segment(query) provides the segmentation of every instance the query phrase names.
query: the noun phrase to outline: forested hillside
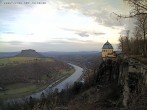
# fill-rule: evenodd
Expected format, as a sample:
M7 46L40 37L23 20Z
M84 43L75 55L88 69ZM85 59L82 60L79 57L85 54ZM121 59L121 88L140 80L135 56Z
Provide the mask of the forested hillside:
M48 77L49 79L47 79L45 78L44 80L46 83L51 77L52 79L52 76L54 76L58 75L64 71L68 71L70 70L69 65L66 64L62 62L53 60L54 61L33 61L33 62L17 64L18 65L13 64L2 67L0 67L0 83L1 85L5 85L15 83L20 83L20 82L24 83L31 82L35 82L43 80L43 77Z
M20 97L31 94L34 92L36 92L44 89L50 84L61 78L66 77L67 77L73 73L74 71L74 69L69 65L68 64L58 60L56 60L53 58L46 58L30 57L26 56L28 57L15 57L1 58L0 61L0 99L2 99L2 100L11 98Z
M66 62L70 62L79 66L83 68L93 69L97 62L98 63L100 64L101 60L102 62L101 53L96 53L98 54L92 53L94 54L73 54L65 55L61 55L53 56L56 58Z

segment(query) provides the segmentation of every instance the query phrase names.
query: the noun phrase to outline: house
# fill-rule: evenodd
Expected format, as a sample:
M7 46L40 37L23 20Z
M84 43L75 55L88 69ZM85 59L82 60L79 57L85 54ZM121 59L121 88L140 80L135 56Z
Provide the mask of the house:
M102 50L102 59L105 60L110 59L114 60L116 57L116 55L114 51L113 52L113 47L108 41L103 45Z

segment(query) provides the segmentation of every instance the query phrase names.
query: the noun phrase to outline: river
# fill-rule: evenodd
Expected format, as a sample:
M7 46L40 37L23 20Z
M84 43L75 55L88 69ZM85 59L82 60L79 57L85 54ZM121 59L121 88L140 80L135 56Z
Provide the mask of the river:
M55 83L58 83L58 84L57 84L54 86L52 86L53 84L54 83L50 84L46 89L45 89L39 92L35 93L34 93L31 95L19 98L9 99L5 102L14 102L12 101L17 102L19 103L22 102L22 103L31 96L33 98L40 99L41 98L41 94L44 93L44 96L46 96L51 92L49 91L53 91L57 88L59 92L63 89L66 89L67 85L69 86L74 84L74 82L78 80L83 73L83 68L80 67L70 63L68 64L71 65L73 68L74 66L75 72L73 74L64 80L63 81L57 80L58 81L54 82ZM61 83L59 83L57 82L60 81L59 82Z

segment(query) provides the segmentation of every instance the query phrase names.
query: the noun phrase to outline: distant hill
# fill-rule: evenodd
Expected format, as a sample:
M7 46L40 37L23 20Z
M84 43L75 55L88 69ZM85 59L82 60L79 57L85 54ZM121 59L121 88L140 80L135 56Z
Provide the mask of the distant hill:
M64 55L91 55L100 53L97 51L86 51L72 52L60 52L54 51L51 51L47 52L41 52L41 54L43 54L45 56L49 56L54 57Z
M45 57L34 50L33 49L29 49L27 50L22 50L21 53L20 53L17 55L15 56L22 57Z
M0 57L10 57L15 56L21 52L0 52Z
M63 55L90 55L97 54L100 52L98 51L86 51L72 52L62 52L54 51L51 51L47 52L37 52L37 53L47 57L55 57ZM0 57L10 57L14 56L19 55L21 54L20 50L19 52L0 52Z

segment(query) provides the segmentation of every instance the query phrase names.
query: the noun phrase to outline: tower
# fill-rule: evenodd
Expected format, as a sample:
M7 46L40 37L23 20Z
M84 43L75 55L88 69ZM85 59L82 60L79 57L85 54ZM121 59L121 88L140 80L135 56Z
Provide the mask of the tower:
M106 60L108 57L110 59L115 58L113 51L113 48L111 44L107 41L103 46L102 49L102 56L103 60Z

